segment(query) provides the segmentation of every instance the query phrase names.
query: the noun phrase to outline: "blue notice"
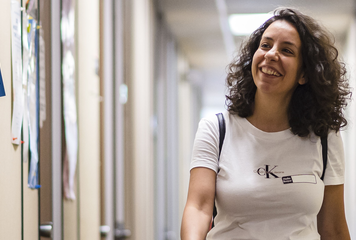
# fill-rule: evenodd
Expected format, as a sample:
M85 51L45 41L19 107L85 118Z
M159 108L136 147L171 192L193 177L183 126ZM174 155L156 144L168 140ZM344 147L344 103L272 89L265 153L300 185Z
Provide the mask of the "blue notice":
M3 81L1 70L0 68L0 97L2 97L6 95L5 92Z

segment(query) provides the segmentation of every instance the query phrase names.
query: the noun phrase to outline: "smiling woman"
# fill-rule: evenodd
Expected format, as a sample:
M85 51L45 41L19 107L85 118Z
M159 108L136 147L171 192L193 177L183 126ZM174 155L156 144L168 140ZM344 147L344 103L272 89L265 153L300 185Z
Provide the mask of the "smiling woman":
M268 53L264 55L269 59L272 56L280 58L278 63L271 61L275 65L282 65L283 59L292 58L291 54L297 55L301 62L300 77L305 79L297 85L291 97L287 112L289 124L293 133L302 137L308 136L311 130L318 136L325 136L329 130L337 131L347 124L342 112L345 107L350 96L344 63L338 60L338 51L334 46L330 34L313 19L295 10L279 8L275 12L275 16L267 21L251 35L248 41L243 45L240 53L235 60L229 66L230 71L227 78L227 84L230 90L227 96L227 104L229 112L244 117L250 117L256 108L255 99L256 89L253 60L262 52ZM280 38L282 33L286 33L287 27L295 34L289 36L290 41L285 41L285 49L275 52L276 47L267 52L268 45L277 41L265 36L271 32ZM275 32L278 24L281 32ZM291 46L294 40L294 52ZM293 66L298 67L299 62ZM296 45L297 41L301 45Z
M257 50L254 55L252 63L252 75L257 88L256 97L268 97L271 93L275 97L278 95L285 104L284 108L287 109L291 96L298 84L305 84L305 79L302 70L301 41L298 33L294 26L286 21L280 20L271 24L269 28L267 28L262 37L259 48Z
M266 239L283 240L287 239L304 240L328 239L337 240L350 240L344 210L344 156L343 145L339 130L347 123L342 113L350 96L344 64L338 60L338 52L333 45L327 32L311 18L294 9L280 8L275 11L273 16L254 32L245 44L237 58L230 64L227 82L229 89L227 100L228 111L223 113L226 132L222 146L220 136L221 122L214 115L201 120L195 139L192 157L188 198L183 217L181 233L183 240L194 239L248 239L261 240ZM215 201L217 212L213 228L209 229ZM326 166L323 162L322 156L327 156Z

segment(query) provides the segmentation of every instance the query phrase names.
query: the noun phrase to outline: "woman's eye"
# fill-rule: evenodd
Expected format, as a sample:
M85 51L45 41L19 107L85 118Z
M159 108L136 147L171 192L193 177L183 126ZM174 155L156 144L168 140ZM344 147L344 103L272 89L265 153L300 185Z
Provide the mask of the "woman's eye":
M259 46L262 48L268 48L270 46L266 43L263 43Z
M293 53L292 51L288 49L284 49L283 51L290 54L294 54Z

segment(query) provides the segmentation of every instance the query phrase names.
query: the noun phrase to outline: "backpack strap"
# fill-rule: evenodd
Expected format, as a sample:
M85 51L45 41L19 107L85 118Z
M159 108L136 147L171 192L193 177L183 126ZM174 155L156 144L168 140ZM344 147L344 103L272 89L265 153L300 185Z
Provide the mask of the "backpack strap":
M216 114L216 115L218 119L219 127L219 150L218 161L219 161L222 148L225 136L226 131L226 127L224 117L222 113L221 113ZM214 220L217 214L217 211L216 206L214 201L213 217L211 225L211 228L214 227Z
M322 181L324 179L325 171L326 171L327 159L328 158L327 155L328 149L327 140L327 136L325 137L321 137L322 150L323 164L323 170L321 178Z
M220 156L224 140L225 136L226 129L224 117L222 113L220 113L216 114L216 115L218 119L219 127L219 159L220 157Z

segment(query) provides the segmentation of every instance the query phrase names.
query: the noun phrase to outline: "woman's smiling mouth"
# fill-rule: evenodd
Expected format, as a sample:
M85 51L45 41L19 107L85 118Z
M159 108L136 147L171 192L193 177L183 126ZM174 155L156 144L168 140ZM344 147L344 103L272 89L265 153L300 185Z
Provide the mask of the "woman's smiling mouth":
M281 76L282 76L282 75L273 69L266 67L261 67L261 71L266 74L270 75L279 76L277 77Z

